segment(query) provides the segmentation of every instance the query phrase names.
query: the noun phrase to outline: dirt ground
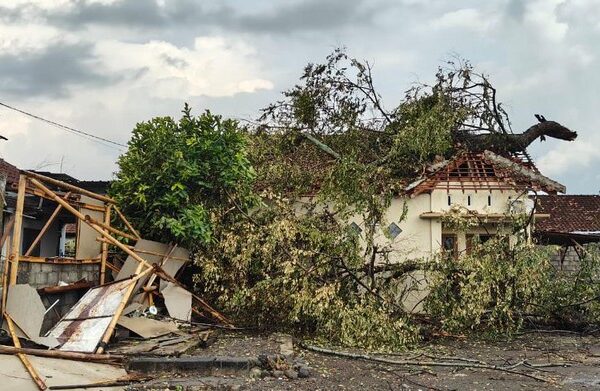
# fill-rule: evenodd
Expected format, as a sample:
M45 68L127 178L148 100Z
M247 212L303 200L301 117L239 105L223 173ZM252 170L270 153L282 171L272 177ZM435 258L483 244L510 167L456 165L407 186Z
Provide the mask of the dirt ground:
M253 376L249 373L225 376L198 377L191 373L166 374L162 377L135 389L161 389L190 390L219 389L244 390L480 390L523 390L552 389L561 390L600 389L600 340L598 336L567 333L527 332L511 340L491 342L471 339L442 339L411 351L381 357L396 360L429 361L459 363L466 359L490 364L505 367L525 361L526 365L518 365L511 369L522 374L478 368L394 365L370 362L365 360L336 357L304 350L294 344L295 359L311 366L311 377L291 380L283 376L277 378L271 377ZM280 336L252 336L236 333L220 333L213 345L193 353L197 355L235 356L254 357L260 354L277 354L280 348ZM530 375L545 379L544 381L525 376Z

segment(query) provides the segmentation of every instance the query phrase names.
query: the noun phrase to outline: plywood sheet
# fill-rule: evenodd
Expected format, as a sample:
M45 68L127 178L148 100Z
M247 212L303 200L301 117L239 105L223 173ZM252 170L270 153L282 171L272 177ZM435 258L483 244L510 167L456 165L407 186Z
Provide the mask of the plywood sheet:
M168 244L147 240L141 239L137 241L133 251L150 264L156 264L160 265L166 255L169 254L170 247ZM187 261L183 261L190 258L188 249L176 247L171 256L178 259L169 258L161 267L170 275L174 276L177 272ZM135 271L139 263L129 255L118 274L116 280L126 278L132 275ZM139 280L137 289L142 286L150 276ZM146 254L146 252L156 253L161 255ZM161 291L164 286L161 281Z
M33 366L38 372L48 387L58 386L88 384L119 379L128 375L124 369L110 365L32 356L28 356ZM38 391L36 384L31 379L25 368L17 356L9 355L0 355L0 377L2 380L0 387L1 390ZM109 390L105 387L87 388L87 390ZM123 387L111 387L110 390L115 390L124 389Z
M176 324L172 322L160 321L143 317L132 317L122 316L118 322L119 325L130 330L144 338L152 338L179 331Z
M163 264L162 268L166 273L172 277L174 277L181 268L186 262L178 259L169 259ZM163 291L169 282L161 280L160 282L159 291Z
M59 349L65 351L94 352L125 294L128 286L132 283L130 279L93 288L88 291L62 319L49 331L48 335L57 339L62 345Z
M50 347L56 347L59 343L53 338L40 337L40 333L46 309L36 289L28 284L18 284L9 286L6 305L6 310L17 326L19 331L28 339L42 345Z
M85 259L100 257L102 243L95 239L100 235L95 230L85 223L78 220L77 224L78 228L78 232L76 248L76 259ZM88 215L97 221L103 222L104 218L104 213L99 211L87 209L82 207L80 211L83 215ZM87 204L104 207L104 203L102 201L82 195L81 196L80 202Z
M164 301L170 316L175 319L186 321L191 321L192 305L192 294L188 291L175 284L168 282L162 293Z

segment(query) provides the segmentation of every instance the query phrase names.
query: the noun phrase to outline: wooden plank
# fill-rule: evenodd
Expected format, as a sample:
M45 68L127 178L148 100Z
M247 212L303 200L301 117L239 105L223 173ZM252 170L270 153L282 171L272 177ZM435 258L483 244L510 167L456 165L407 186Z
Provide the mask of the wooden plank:
M8 260L11 262L9 284L16 284L17 278L19 258L21 251L21 238L22 230L23 212L25 197L25 190L27 181L27 177L21 174L19 179L18 192L15 213L15 219L12 242L12 252Z
M109 225L102 222L96 220L90 216L89 215L85 215L85 220L89 222L105 229L106 230L115 234L131 240L135 241L139 240L139 238L124 232Z
M104 213L106 211L106 207L92 204L78 201L74 203L74 205L81 209L81 208L90 210ZM111 205L113 204L108 204Z
M77 290L87 289L92 288L95 284L91 282L84 281L80 281L66 285L50 286L37 289L38 293L49 294L54 294L67 292Z
M5 308L8 287L8 283L9 263L8 259L4 260L2 275L2 297L1 306L3 312ZM3 249L9 235L12 230L15 220L13 214L5 227L1 240L0 245L0 249ZM10 254L10 243L7 243L7 249L6 254Z
M132 250L139 254L144 254L162 257L164 257L167 253L146 250L144 249L136 248L136 246L128 245L124 245L126 246ZM188 262L190 260L189 257L178 257L174 255L169 255L169 259L175 260L184 261ZM95 240L102 242L108 243L109 245L113 245L112 242L111 242L104 238L100 237Z
M63 258L59 257L39 257L25 256L21 256L20 259L21 262L37 263L56 264L96 264L101 263L101 259L97 258L87 259Z
M120 210L115 204L114 209L117 214L127 227L131 233L139 239L141 239L141 237L139 234Z
M101 246L101 267L100 271L99 282L101 285L105 283L106 265L108 257L108 243L102 241ZM109 204L104 213L104 225L110 225L111 215L111 204Z
M68 190L72 191L73 193L82 194L95 199L111 204L115 204L115 200L109 197L101 195L73 185L64 182L42 175L29 171L25 171L25 173L28 177L37 179L37 180Z
M121 355L109 354L105 354L99 355L91 353L67 352L56 350L47 350L17 347L0 345L0 354L16 354L20 353L35 356L61 359L88 362L113 363L120 363L124 361L125 357Z
M2 236L0 240L0 250L4 245L11 233L15 220L15 216L11 215L8 221L3 230L3 232Z

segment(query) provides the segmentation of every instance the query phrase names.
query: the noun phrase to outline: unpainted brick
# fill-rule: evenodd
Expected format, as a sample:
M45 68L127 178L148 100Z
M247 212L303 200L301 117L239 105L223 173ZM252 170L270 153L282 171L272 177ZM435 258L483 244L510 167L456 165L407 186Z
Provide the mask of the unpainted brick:
M59 273L55 271L47 273L47 283L50 285L57 285L59 281L58 277L59 275Z

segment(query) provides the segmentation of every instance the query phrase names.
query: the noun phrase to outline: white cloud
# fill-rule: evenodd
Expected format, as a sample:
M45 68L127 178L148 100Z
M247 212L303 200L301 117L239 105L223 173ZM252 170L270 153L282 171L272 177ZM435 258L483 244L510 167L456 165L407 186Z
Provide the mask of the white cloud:
M33 3L38 7L45 9L58 9L70 5L75 1L71 0L34 0L33 2L30 0L3 0L2 5L9 8L15 8L21 6L27 5Z
M72 35L59 30L50 26L32 23L24 24L0 24L0 54L12 54L12 55L29 52L37 52L43 50L47 47L58 42L71 43L77 42L77 38Z
M553 42L561 42L565 37L569 29L569 25L567 23L559 21L557 14L557 7L561 5L566 0L539 0L535 1L527 1L526 11L523 19L533 27L530 31L537 33L542 37Z
M447 29L456 28L466 30L479 31L483 31L487 30L493 26L496 20L496 18L491 15L486 15L474 8L467 8L449 12L448 12L430 22L429 26L435 29Z
M600 154L598 148L600 144L600 140L591 140L579 139L572 143L562 143L557 148L553 149L538 159L537 165L541 172L549 176L558 176L573 170L578 170L600 165Z
M117 41L102 41L97 44L95 51L103 67L111 73L141 73L137 78L126 80L135 88L147 88L149 95L161 98L184 98L188 96L232 96L241 92L254 92L261 89L273 89L273 83L261 77L260 65L254 49L240 41L225 40L219 37L197 37L192 48L179 47L164 41L153 41L146 43L128 43Z

